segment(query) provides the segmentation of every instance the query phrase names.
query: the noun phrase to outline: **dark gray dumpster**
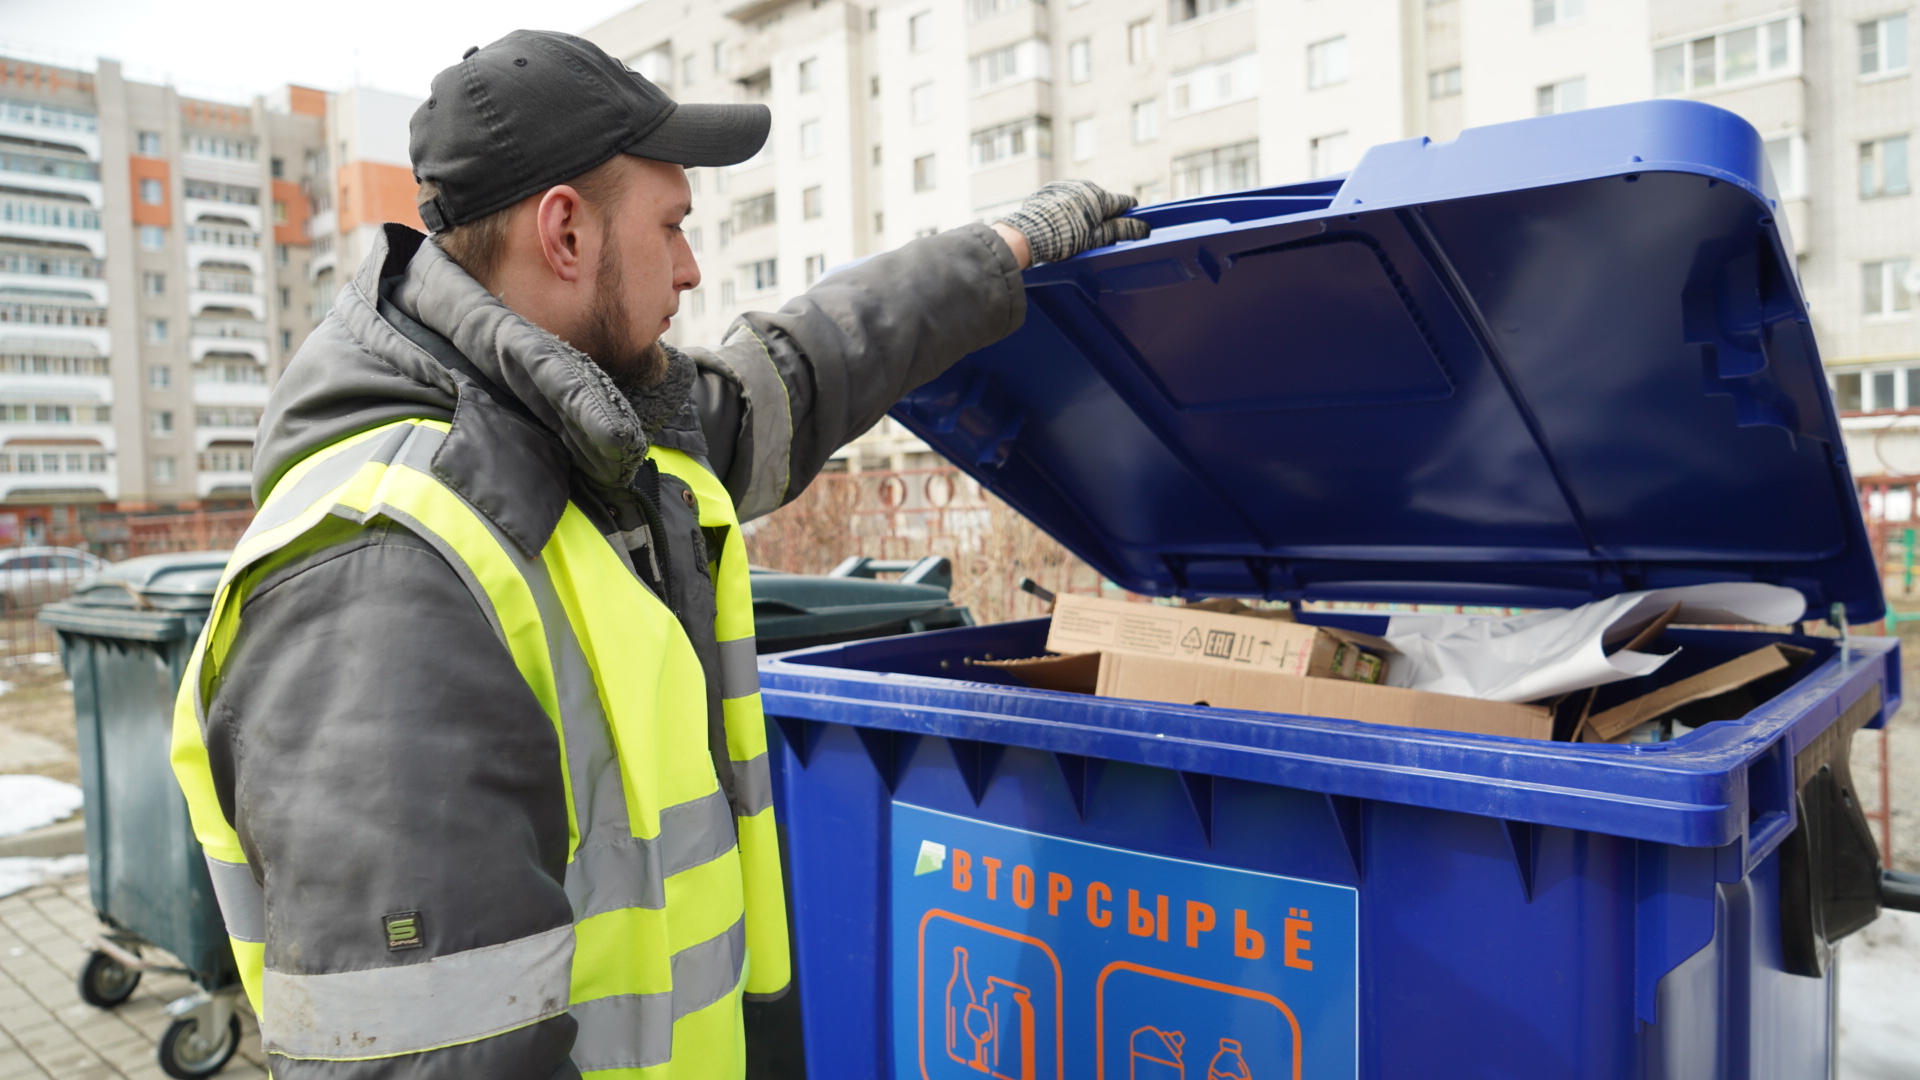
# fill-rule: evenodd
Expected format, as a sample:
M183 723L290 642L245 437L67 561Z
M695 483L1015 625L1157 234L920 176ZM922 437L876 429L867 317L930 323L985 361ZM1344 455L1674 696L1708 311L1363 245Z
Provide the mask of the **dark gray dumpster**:
M44 607L40 618L58 632L62 660L73 684L92 901L105 928L79 975L81 997L98 1008L112 1008L128 998L146 968L185 974L201 989L169 1006L174 1020L161 1039L158 1059L170 1077L210 1076L225 1066L239 1042L239 1024L232 1007L240 984L199 845L169 764L173 704L180 677L203 625L228 552L194 552L144 557L122 562L81 583L69 600ZM178 960L178 966L164 964L141 954L156 946Z

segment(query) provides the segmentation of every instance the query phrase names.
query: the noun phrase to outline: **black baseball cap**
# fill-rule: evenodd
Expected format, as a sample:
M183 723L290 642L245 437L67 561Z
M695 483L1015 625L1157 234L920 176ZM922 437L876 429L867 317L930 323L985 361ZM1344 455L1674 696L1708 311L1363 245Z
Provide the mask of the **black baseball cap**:
M469 49L460 62L436 75L429 100L414 113L410 126L410 153L416 182L433 182L439 193L418 208L424 223L433 233L483 217L586 172L622 153L687 166L725 166L749 159L764 145L770 128L771 112L765 105L682 104L587 40L560 32L517 30L482 48Z

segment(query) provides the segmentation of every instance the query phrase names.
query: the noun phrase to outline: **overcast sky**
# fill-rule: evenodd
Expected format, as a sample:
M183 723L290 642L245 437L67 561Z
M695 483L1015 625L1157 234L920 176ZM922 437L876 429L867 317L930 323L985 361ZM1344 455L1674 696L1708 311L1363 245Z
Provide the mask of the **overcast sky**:
M467 46L485 44L518 27L579 32L638 2L634 0L225 0L0 0L0 53L91 67L98 56L120 60L133 80L172 83L185 93L241 103L289 82L335 91L359 84L425 97L433 74L457 61Z

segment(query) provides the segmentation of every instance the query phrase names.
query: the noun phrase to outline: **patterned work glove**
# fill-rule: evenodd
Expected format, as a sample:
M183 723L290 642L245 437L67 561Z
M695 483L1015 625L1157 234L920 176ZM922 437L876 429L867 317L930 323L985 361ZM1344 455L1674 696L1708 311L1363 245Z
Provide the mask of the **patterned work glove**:
M1137 205L1132 196L1111 193L1086 180L1052 181L1035 192L1002 221L1022 233L1028 239L1034 263L1059 261L1082 252L1123 240L1139 240L1148 236L1151 228L1141 219L1117 217Z

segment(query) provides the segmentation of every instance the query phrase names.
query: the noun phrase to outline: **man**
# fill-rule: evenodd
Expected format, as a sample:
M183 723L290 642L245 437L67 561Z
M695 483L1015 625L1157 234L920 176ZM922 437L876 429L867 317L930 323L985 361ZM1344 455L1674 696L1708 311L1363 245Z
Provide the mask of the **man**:
M657 343L699 272L679 226L690 207L684 167L737 164L761 148L771 120L764 106L680 105L589 43L563 35L516 31L442 73L412 123L412 155L432 238L392 225L275 388L256 448L258 517L235 554L181 693L173 755L276 1077L738 1077L742 1071L741 997L786 988L788 952L740 525L797 495L837 447L875 422L900 395L1021 324L1023 266L1147 232L1120 198L1081 182L1049 185L1001 224L953 229L839 272L777 313L742 316L719 348L683 353Z

